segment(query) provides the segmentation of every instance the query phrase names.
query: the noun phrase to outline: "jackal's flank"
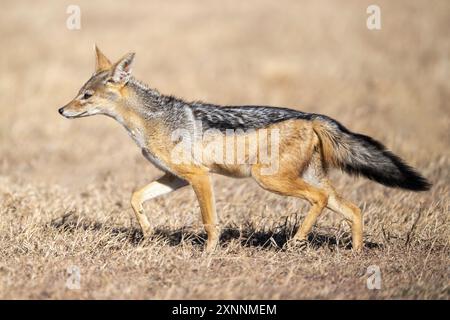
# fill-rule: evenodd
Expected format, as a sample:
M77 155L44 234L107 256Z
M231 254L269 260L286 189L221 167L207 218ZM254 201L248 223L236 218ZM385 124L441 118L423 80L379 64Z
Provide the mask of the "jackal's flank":
M327 177L328 170L338 168L352 175L361 175L387 186L416 191L428 190L431 184L412 168L374 139L364 135L353 133L338 122L324 115L306 113L285 108L254 106L221 106L197 102L187 102L172 96L166 96L136 80L131 74L131 67L135 53L129 53L113 65L96 46L96 70L74 99L58 111L67 118L75 118L99 114L110 116L122 124L141 149L144 156L165 173L162 177L132 194L131 204L145 237L151 233L151 227L143 211L143 202L191 184L198 199L203 221L208 237L206 247L208 251L214 249L219 239L219 231L210 174L216 173L234 177L253 177L262 188L282 195L298 197L308 201L311 207L298 231L286 246L302 248L307 245L307 235L325 207L343 215L352 228L352 244L355 251L363 248L363 221L360 209L339 195ZM195 133L201 123L201 130L216 129L217 134L210 137L210 141L219 143L223 137L221 133L228 129L241 129L241 136L245 138L275 129L279 132L279 157L277 170L268 174L262 173L267 165L261 161L258 155L245 154L254 158L242 164L217 162L213 157L203 157L200 162L180 163L172 160L171 154L176 142L171 140L171 133L180 129ZM264 148L271 148L270 139L264 142Z

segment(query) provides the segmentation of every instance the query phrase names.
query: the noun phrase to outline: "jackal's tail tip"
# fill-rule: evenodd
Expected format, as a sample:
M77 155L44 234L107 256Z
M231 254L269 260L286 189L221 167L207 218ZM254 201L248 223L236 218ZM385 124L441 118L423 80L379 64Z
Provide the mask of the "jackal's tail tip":
M433 184L429 181L413 168L405 163L404 161L392 153L390 152L384 152L389 154L388 156L398 169L398 173L396 176L396 178L391 181L392 185L391 186L413 191L429 191ZM387 181L388 186L390 181Z

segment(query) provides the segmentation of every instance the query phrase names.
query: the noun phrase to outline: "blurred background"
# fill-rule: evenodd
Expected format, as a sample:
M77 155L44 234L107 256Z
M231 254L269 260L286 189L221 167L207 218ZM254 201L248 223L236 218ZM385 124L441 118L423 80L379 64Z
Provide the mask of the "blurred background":
M367 234L371 240L384 241L386 228L401 237L415 227L428 239L438 234L440 243L448 243L448 229L429 229L448 223L448 186L450 182L449 166L450 92L450 2L417 0L358 0L336 1L315 0L181 1L0 1L0 211L3 221L0 225L2 247L9 248L1 259L7 276L0 278L10 288L1 294L12 297L67 297L67 292L52 287L57 271L66 268L66 261L58 258L68 252L71 259L90 269L85 251L51 250L80 237L101 239L104 231L78 231L73 235L47 227L49 222L70 212L90 221L117 227L136 226L129 205L130 192L162 174L146 161L120 125L109 118L97 117L69 120L60 116L56 110L72 99L94 71L94 43L113 61L130 51L136 52L134 76L165 94L173 94L187 100L201 100L223 105L273 105L326 114L338 120L353 131L373 136L422 171L436 185L428 194L418 195L385 188L366 181L335 175L337 187L366 211ZM225 291L212 280L208 289L179 284L173 264L165 281L155 279L150 289L139 289L143 282L129 280L137 265L108 270L112 273L128 275L118 284L113 281L103 285L97 276L92 276L91 291L78 294L84 297L145 297L145 291L157 297L299 298L310 295L328 296L320 281L315 292L312 284L300 292L301 286L275 289L273 279L258 272L260 266L272 266L263 262L255 264L248 259L248 271L224 267L231 279L238 274L245 276ZM219 177L215 181L219 216L223 225L236 226L253 223L266 227L282 222L288 216L301 218L307 207L303 202L284 198L262 191L251 181L237 181ZM174 230L191 226L202 233L197 204L190 189L181 191L145 205L153 225ZM417 285L415 273L404 272L404 288L393 275L391 283L398 286L383 292L388 296L442 296L441 286L448 263L438 257L434 265L439 271L427 268L426 285ZM368 30L366 8L372 4L381 7L381 30ZM68 5L78 5L81 11L81 29L67 29ZM426 219L415 225L416 206L431 208ZM321 220L321 226L338 226L341 217L328 215ZM118 262L123 251L105 251L105 257L95 256L106 264L116 255ZM195 280L198 262L194 259L183 274ZM274 263L274 268L296 277L296 268L287 270ZM21 270L28 270L35 282L26 282ZM162 246L167 254L182 249ZM130 258L139 254L130 243ZM428 249L423 249L424 256L410 255L423 261ZM263 251L260 261L268 261ZM173 291L157 290L173 286ZM397 250L404 253L402 241ZM401 266L416 264L411 260ZM19 260L17 252L27 259ZM345 297L352 296L352 288Z

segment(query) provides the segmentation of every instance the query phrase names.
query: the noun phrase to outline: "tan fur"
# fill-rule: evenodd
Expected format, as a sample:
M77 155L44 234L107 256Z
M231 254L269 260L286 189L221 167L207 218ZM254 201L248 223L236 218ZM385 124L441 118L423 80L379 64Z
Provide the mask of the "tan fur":
M108 70L110 69L112 65L108 58L103 54L97 46L95 46L96 56L96 72L99 72L103 71Z
M333 148L332 140L333 142L333 140L329 133L323 126L322 122L318 121L313 121L313 128L319 138L321 146L321 150L323 158L324 163L330 166L335 166L337 165L335 153L335 148Z

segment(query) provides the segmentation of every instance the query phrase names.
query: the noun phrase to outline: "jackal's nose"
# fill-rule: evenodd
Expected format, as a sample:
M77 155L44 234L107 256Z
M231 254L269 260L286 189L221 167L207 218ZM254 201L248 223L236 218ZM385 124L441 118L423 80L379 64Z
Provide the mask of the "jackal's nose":
M63 115L64 109L64 107L58 109L59 114Z

